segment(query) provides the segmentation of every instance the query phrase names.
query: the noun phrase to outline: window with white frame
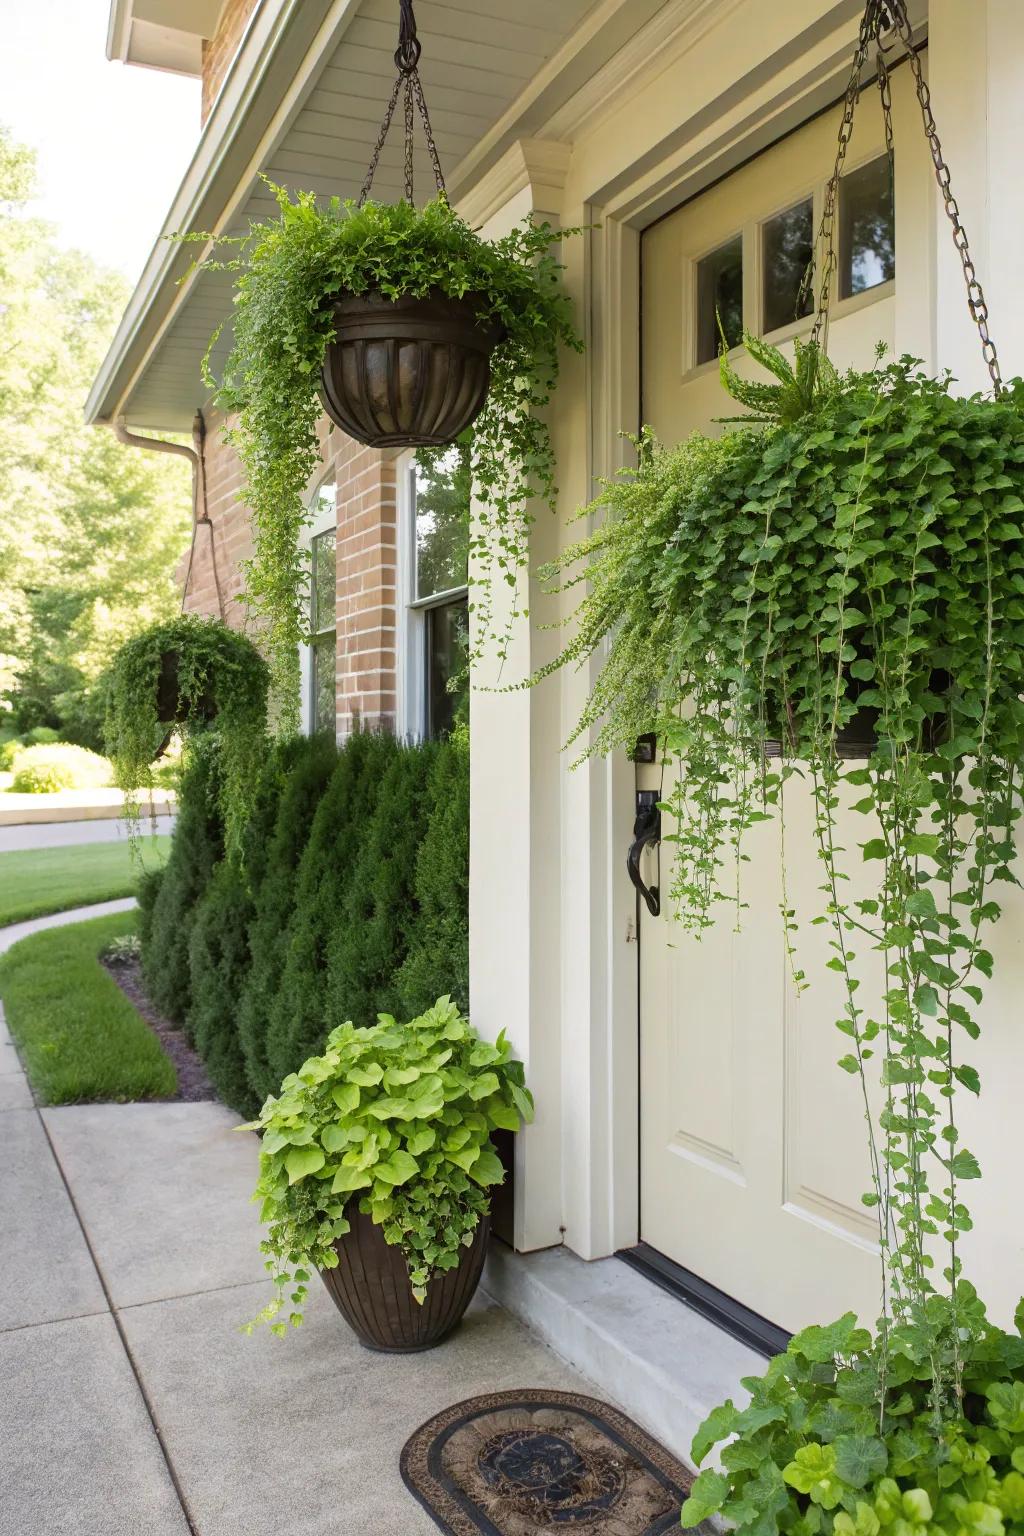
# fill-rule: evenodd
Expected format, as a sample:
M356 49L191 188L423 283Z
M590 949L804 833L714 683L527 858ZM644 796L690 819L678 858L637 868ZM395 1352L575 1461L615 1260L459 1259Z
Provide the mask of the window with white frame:
M825 191L824 182L781 210L745 227L738 235L693 261L695 315L693 365L711 363L718 355L723 334L729 347L738 346L744 327L763 335L801 328L814 309L814 283L805 281L813 257ZM895 207L892 157L887 152L850 169L840 178L837 214L837 279L833 292L836 305L884 290L895 278Z
M419 739L443 736L468 718L468 567L471 476L468 445L458 444L442 452L420 453L404 460L399 479L400 577L402 597L400 675L400 723L403 734Z
M334 735L336 727L336 487L333 479L321 485L311 505L309 523L304 531L309 563L309 600L308 621L309 643L303 648L302 669L303 704L302 715L304 728L310 733L327 731Z

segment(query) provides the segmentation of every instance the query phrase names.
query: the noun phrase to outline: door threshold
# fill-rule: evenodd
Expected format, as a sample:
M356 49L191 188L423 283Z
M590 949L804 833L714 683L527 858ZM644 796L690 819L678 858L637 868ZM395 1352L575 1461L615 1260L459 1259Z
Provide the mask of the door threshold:
M564 1246L520 1255L500 1241L492 1241L481 1287L594 1383L599 1393L631 1415L684 1461L691 1464L690 1447L694 1434L711 1409L730 1397L746 1400L740 1379L765 1372L764 1354L697 1309L616 1256L587 1263Z
M786 1350L792 1335L701 1278L676 1263L647 1243L642 1242L633 1248L620 1250L616 1257L659 1287L715 1324L734 1338L768 1358Z

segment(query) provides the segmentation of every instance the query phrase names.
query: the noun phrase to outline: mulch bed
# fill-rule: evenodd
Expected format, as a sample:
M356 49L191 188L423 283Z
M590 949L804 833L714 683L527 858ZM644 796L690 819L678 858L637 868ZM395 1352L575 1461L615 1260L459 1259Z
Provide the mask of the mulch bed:
M218 1096L206 1073L203 1063L188 1041L183 1030L166 1019L154 1008L147 996L141 974L140 962L135 960L114 964L101 960L102 964L158 1038L162 1047L174 1065L178 1076L179 1092L163 1102L189 1102L216 1101Z

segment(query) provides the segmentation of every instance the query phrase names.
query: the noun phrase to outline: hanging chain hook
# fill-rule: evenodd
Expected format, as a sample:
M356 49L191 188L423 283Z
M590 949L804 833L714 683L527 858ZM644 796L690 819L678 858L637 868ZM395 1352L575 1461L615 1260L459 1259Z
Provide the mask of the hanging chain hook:
M404 76L410 74L417 68L422 52L422 46L418 39L416 24L413 8L413 0L400 0L401 11L399 37L399 44L394 55L395 65Z
M905 0L867 0L845 97L835 165L825 192L823 212L818 234L818 248L821 258L820 288L811 339L826 347L832 283L837 269L836 232L839 186L853 129L854 115L860 98L863 76L871 46L875 47L887 151L893 164L892 110L889 66L885 56L899 41L903 44L912 75L938 184L963 269L969 310L981 340L983 356L997 396L1004 386L996 347L989 332L989 310L971 253L956 199L951 190L951 175L939 140L928 87L914 43ZM811 293L816 258L812 257L802 282L798 302L798 314Z
M423 47L418 38L412 0L400 0L399 43L394 56L397 74L358 200L359 207L363 205L370 193L383 148L389 133L400 95L403 96L404 130L404 199L414 204L414 138L415 112L419 113L424 129L424 135L439 198L446 201L447 195L443 174L418 69Z

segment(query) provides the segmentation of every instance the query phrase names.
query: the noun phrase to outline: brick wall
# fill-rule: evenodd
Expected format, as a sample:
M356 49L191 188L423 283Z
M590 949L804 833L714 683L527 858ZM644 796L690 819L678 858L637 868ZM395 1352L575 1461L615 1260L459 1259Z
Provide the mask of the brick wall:
M338 738L348 735L356 724L394 730L397 711L396 643L396 499L394 457L357 444L338 429L328 432L325 418L321 430L321 451L324 468L333 468L337 487L336 696ZM213 557L214 550L227 623L243 628L250 617L244 598L242 564L253 552L248 511L239 498L244 480L236 452L223 441L224 419L211 411L207 413L206 462L208 508L212 527L199 527L185 605L186 611L217 616L219 609ZM184 581L188 561L179 568L179 580Z
M215 35L211 40L204 40L202 55L202 83L201 116L204 124L237 51L247 23L260 0L225 0Z

